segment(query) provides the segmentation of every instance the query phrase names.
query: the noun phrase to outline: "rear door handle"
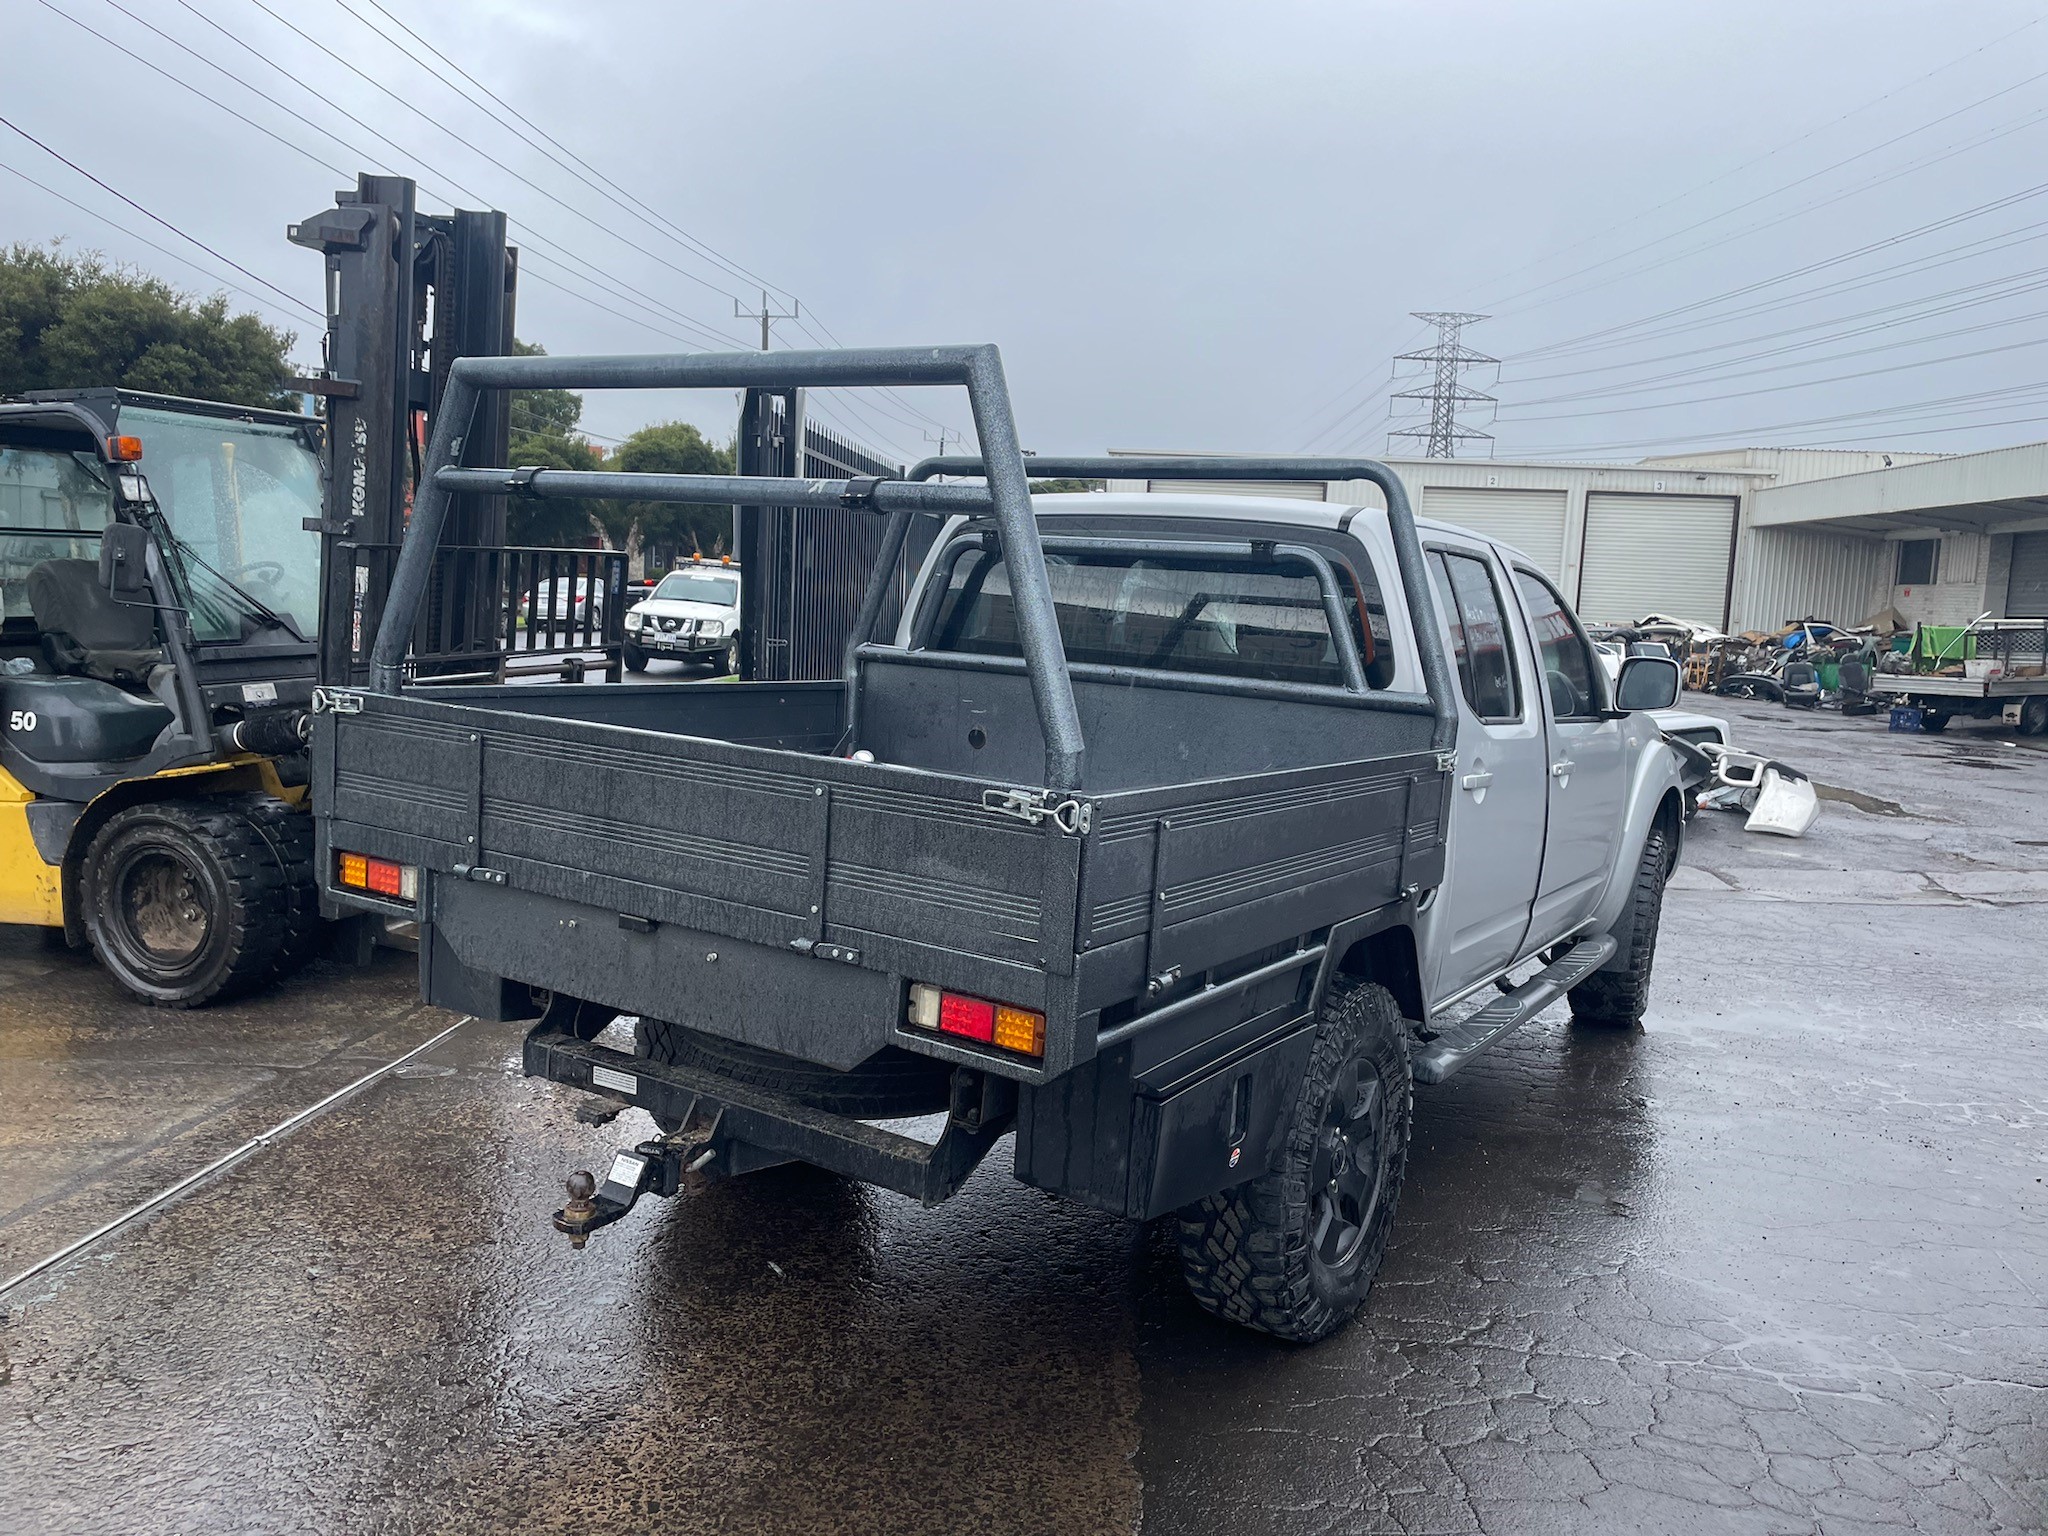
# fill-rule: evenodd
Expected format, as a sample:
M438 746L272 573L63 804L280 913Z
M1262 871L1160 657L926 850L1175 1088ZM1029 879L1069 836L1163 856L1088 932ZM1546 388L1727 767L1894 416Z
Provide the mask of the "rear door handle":
M1492 782L1494 775L1489 771L1482 771L1463 776L1461 780L1461 787L1467 790L1474 791L1482 790Z
M1575 764L1572 760L1561 760L1550 765L1550 776L1561 779L1566 778Z

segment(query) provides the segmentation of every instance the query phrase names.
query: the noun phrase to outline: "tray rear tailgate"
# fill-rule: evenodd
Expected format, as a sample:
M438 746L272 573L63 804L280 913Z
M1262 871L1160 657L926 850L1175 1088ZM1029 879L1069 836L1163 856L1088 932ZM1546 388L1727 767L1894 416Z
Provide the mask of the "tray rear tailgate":
M1076 841L986 808L982 785L909 770L566 719L470 708L410 695L365 697L360 712L317 717L315 793L331 845L392 857L445 873L483 869L513 888L764 944L801 949L822 943L856 952L852 962L1043 1006L1047 975L1071 975L1079 855Z

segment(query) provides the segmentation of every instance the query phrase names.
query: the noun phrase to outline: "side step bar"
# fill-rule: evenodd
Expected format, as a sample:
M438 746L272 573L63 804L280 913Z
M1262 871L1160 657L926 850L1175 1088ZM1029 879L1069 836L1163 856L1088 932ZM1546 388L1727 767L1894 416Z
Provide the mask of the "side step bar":
M1611 934L1579 940L1566 954L1511 991L1442 1033L1412 1054L1413 1078L1428 1085L1442 1082L1482 1051L1517 1029L1613 957L1618 943Z
M939 1142L929 1144L856 1120L811 1108L777 1093L715 1074L643 1059L580 1039L555 1025L541 1024L526 1034L523 1050L524 1072L647 1110L673 1122L707 1119L715 1126L704 1171L713 1176L743 1173L783 1162L802 1161L936 1205L954 1193L1014 1121L1014 1093L991 1100L988 1088L963 1100L961 1076L956 1075L955 1104Z

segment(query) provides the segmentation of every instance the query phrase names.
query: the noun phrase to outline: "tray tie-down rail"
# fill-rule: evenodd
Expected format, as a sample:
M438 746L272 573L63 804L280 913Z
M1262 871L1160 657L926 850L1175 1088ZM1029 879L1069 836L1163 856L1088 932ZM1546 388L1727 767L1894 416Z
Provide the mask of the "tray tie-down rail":
M524 1072L646 1110L678 1131L617 1154L603 1181L580 1171L569 1183L570 1203L555 1214L555 1225L579 1247L591 1231L622 1218L642 1194L674 1195L693 1177L715 1180L798 1160L935 1205L955 1194L998 1139L1012 1128L1017 1108L1014 1082L969 1068L956 1069L945 1129L936 1143L927 1143L862 1121L808 1107L786 1096L713 1073L641 1058L582 1039L558 1025L542 1023L527 1034L523 1050Z

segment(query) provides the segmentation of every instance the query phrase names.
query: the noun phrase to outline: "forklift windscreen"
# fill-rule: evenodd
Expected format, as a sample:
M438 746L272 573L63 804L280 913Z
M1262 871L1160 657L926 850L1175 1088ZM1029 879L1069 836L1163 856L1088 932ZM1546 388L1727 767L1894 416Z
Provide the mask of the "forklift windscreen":
M154 497L178 541L187 564L195 638L202 643L241 640L269 611L289 621L302 637L314 634L318 623L319 538L302 521L321 516L319 465L315 451L298 428L133 406L121 411L122 429L141 438L144 450L141 465Z

